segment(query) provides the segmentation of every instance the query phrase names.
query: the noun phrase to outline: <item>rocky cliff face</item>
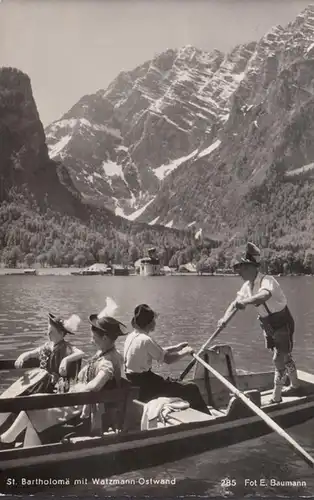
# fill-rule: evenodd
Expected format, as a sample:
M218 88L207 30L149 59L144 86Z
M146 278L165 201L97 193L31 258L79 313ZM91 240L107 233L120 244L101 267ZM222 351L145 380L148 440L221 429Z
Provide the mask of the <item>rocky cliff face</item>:
M183 168L179 169L166 179L158 195L141 216L142 220L154 220L158 217L157 222L179 227L193 225L205 228L215 234L251 234L256 231L268 238L270 233L284 244L285 238L294 238L295 244L310 244L313 222L314 126L313 116L314 96L314 7L309 7L285 28L275 27L258 42L246 68L244 77L231 97L230 114L225 124L221 127L208 150L209 154L201 153Z
M275 26L259 42L237 47L227 55L218 52L206 53L192 47L185 47L177 51L170 50L130 72L122 72L108 89L83 98L59 121L55 122L46 130L51 157L61 159L68 168L75 185L85 196L114 208L116 213L127 214L132 219L170 227L203 229L212 235L250 234L256 230L267 237L271 233L281 238L293 231L298 242L304 233L312 231L314 156L312 108L314 104L314 6L308 8L286 27Z
M75 185L88 198L102 202L122 214L142 207L157 194L164 178L181 164L197 156L198 151L212 143L218 131L228 118L230 107L230 97L238 87L245 74L248 63L255 50L255 43L236 48L226 56L217 50L209 54L192 47L185 47L177 51L169 50L130 72L122 72L108 89L99 91L93 95L83 97L61 120L49 125L46 132L51 158L59 159L68 167Z
M72 265L87 265L96 262L127 264L134 261L145 252L146 247L156 246L163 257L166 264L183 245L191 247L194 243L193 235L166 228L162 226L151 228L145 224L131 222L116 215L105 207L96 207L86 202L74 186L66 166L49 158L43 129L32 93L30 78L20 71L12 68L1 68L0 73L0 262L10 267L20 264L30 266L36 263L49 266ZM201 250L194 245L195 256Z
M65 168L49 159L48 151L45 140L45 134L32 93L30 80L27 75L14 68L1 68L0 73L0 159L0 202L6 199L9 191L13 188L17 191L23 192L27 189L41 207L48 206L53 209L73 215L78 215L82 213L81 196L74 186Z

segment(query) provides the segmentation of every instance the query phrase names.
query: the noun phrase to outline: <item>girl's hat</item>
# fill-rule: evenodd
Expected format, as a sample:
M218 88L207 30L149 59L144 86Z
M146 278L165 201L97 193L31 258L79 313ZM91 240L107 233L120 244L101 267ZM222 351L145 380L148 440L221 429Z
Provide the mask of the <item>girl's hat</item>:
M89 321L92 326L98 330L110 336L111 335L116 337L125 335L128 333L122 328L126 329L126 327L123 323L112 317L118 307L116 303L109 297L107 297L106 302L106 306L101 312L97 314L93 314L89 316Z
M106 317L99 318L97 314L93 314L89 316L89 321L92 326L97 329L108 335L123 336L128 333L121 329L126 327L123 323L119 321L114 318L108 316Z
M81 320L79 316L75 314L71 315L67 320L63 320L62 318L51 313L48 313L49 322L52 324L63 333L65 334L70 333L68 334L74 335L77 330Z
M158 316L147 304L140 304L135 308L133 317L131 323L134 328L138 327L140 328L144 328L150 324L153 320L155 318Z
M260 250L256 245L251 242L248 242L246 246L246 250L243 254L238 256L234 259L233 268L236 268L243 265L250 264L255 266L258 267L260 266Z

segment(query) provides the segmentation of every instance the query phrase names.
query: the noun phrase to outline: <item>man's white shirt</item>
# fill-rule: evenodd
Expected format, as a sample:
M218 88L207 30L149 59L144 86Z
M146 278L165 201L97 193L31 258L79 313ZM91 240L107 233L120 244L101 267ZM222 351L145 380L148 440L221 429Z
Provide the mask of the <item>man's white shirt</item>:
M151 369L153 360L161 363L164 359L165 351L159 344L146 334L134 331L128 335L124 345L124 366L127 373L140 373L145 372Z
M257 294L262 290L266 290L271 293L271 297L267 300L266 304L271 313L281 311L287 304L287 300L279 284L275 278L271 276L258 273L254 282L253 289L249 281L245 282L237 294L237 300L245 299ZM260 316L264 317L269 314L263 304L257 307Z

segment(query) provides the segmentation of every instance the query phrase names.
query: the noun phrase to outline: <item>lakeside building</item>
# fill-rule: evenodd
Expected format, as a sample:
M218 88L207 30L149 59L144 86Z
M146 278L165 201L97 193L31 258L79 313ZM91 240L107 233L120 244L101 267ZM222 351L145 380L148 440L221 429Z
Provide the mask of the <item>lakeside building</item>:
M161 266L160 261L157 255L156 248L151 248L147 251L148 255L149 256L138 259L135 263L135 268L136 274L139 274L141 276L157 276L161 275Z

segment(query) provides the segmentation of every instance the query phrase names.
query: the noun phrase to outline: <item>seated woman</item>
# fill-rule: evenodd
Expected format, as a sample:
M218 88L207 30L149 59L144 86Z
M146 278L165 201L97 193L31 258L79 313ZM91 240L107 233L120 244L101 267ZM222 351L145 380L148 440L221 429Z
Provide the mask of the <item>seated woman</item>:
M127 379L135 386L140 388L139 399L144 402L160 397L179 397L189 402L191 407L205 413L210 413L202 397L196 384L192 382L185 382L181 383L164 378L151 371L153 360L170 364L188 355L192 354L193 350L189 347L187 343L183 343L167 348L163 348L154 340L148 335L155 330L156 322L156 314L147 304L141 304L135 308L134 316L132 320L132 326L135 330L127 336L124 348L124 367Z
M122 329L125 326L117 320L111 317L93 314L89 318L91 326L92 340L98 348L97 352L80 372L78 376L79 382L70 388L70 392L98 391L119 386L121 377L122 357L115 347L115 342L119 335L125 335ZM25 430L24 446L36 446L42 444L40 434L49 429L64 423L72 419L77 416L81 416L85 418L90 416L89 405L82 406L78 405L58 408L51 408L42 410L22 411L9 429L0 436L0 448L6 448L13 447L16 440L21 433ZM99 407L95 408L97 414Z
M80 322L79 316L73 314L69 319L64 320L50 313L48 315L48 329L47 334L49 341L35 349L25 352L18 357L15 363L15 368L21 368L27 359L38 358L40 362L40 367L27 372L9 387L1 396L1 398L10 398L25 395L40 393L67 392L69 390L70 380L76 378L78 370L76 365L72 365L69 371L71 362L82 360L84 352L65 340L67 334L73 335L77 329ZM0 429L12 414L10 413L0 414Z

